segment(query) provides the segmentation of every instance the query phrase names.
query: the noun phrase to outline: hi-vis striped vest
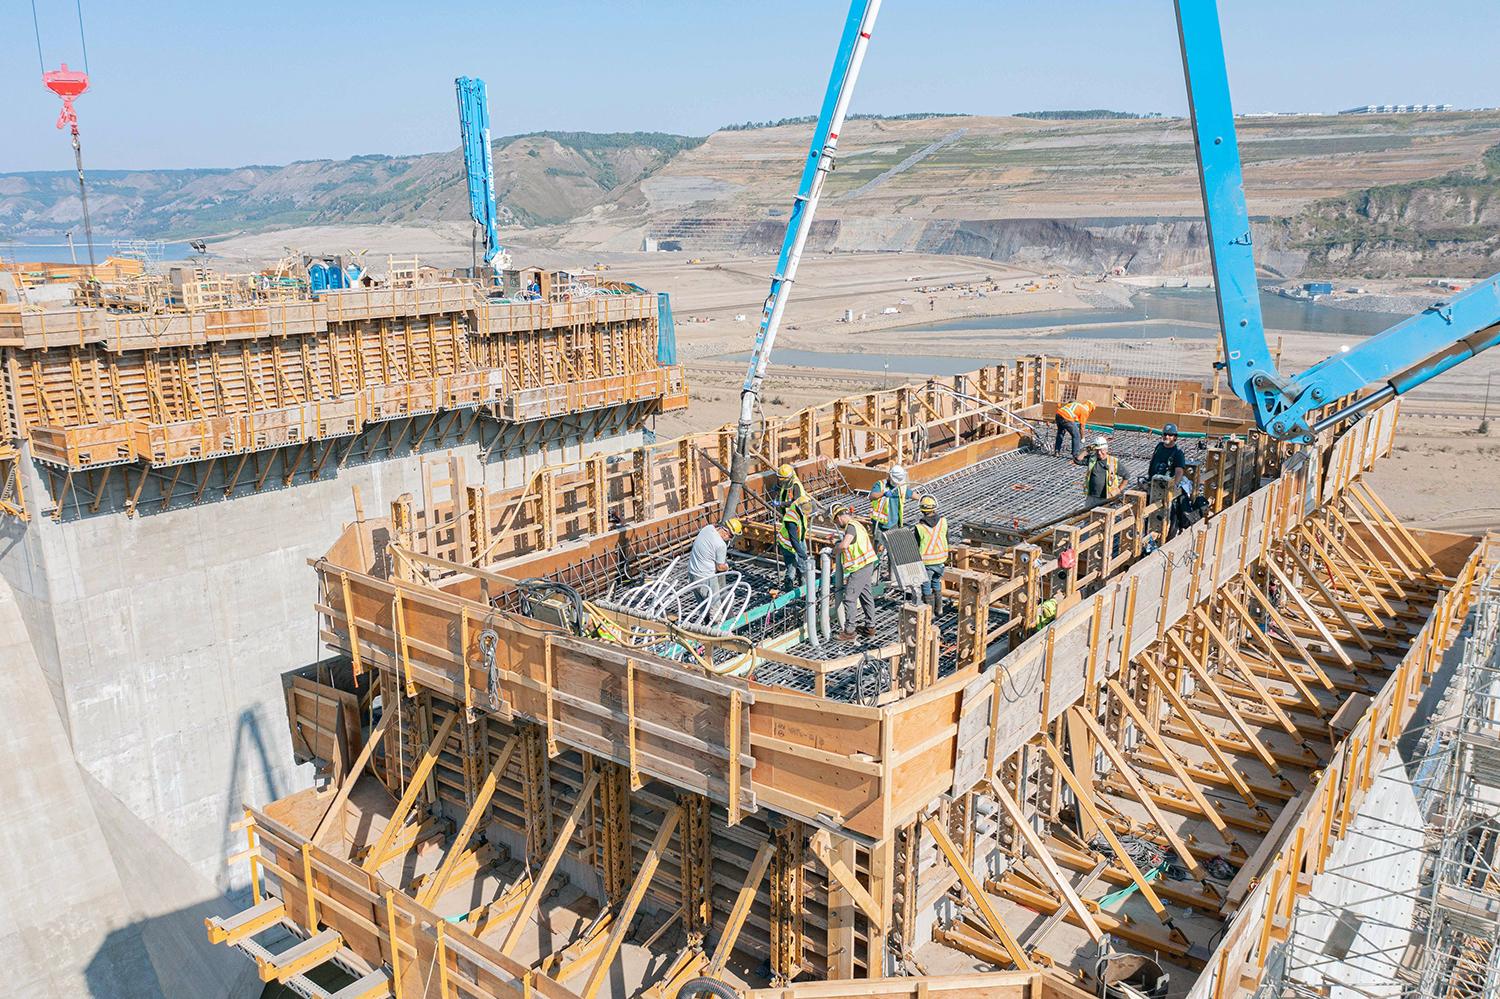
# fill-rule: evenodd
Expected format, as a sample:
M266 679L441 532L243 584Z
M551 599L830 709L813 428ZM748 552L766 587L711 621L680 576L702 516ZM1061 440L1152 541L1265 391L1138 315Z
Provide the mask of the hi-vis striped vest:
M1106 457L1106 498L1113 497L1119 490L1123 483L1118 471L1118 460L1111 455ZM1087 464L1087 469L1084 481L1084 493L1088 496L1094 469L1099 460L1097 457L1091 457Z
M871 495L871 520L877 526L884 528L893 526L900 527L904 522L904 506L906 499L906 488L896 487L886 483L883 493Z
M857 521L851 520L850 527L854 533L854 540L842 550L842 567L845 574L851 574L876 562L876 555L868 531Z
M1076 400L1058 407L1057 414L1067 421L1080 424L1086 420L1089 409L1086 402Z
M931 566L946 564L950 550L946 516L940 516L936 524L930 528L924 523L920 522L915 526L921 550L921 557L924 565Z

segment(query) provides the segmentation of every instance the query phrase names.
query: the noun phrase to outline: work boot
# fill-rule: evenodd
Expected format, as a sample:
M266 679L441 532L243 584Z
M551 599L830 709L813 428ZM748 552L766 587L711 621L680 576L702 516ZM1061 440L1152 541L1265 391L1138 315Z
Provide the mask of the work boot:
M873 625L866 624L858 628L858 633L860 637L868 639L874 638L876 634L876 630Z
M835 637L839 641L849 642L855 640L857 635L852 631L844 630L837 633Z

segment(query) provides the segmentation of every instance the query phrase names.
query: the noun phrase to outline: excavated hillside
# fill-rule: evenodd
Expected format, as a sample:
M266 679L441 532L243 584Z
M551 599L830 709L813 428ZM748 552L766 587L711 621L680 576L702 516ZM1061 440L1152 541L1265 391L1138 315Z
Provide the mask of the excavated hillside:
M1122 268L1135 273L1203 274L1208 265L1191 132L1185 120L1168 118L1044 119L1009 117L936 116L849 121L809 245L813 251L897 251L962 255L1022 266L1090 273ZM1371 116L1258 116L1237 120L1259 262L1269 277L1431 275L1468 276L1500 270L1497 184L1500 111ZM763 254L778 248L812 125L798 122L767 127L735 127L701 139L656 133L542 133L496 140L497 190L512 242L590 252L658 249L700 253ZM460 155L456 152L409 157L371 156L232 170L94 172L91 200L99 233L175 237L360 223L420 225L465 220L468 209ZM70 173L0 175L0 235L57 234L78 224L77 198Z
M1207 256L1191 132L1183 119L1050 120L956 117L900 121L851 121L841 137L840 165L829 181L809 245L815 250L897 251L964 254L1013 264L1090 272L1122 267L1135 272L1189 273L1207 270ZM1486 229L1482 158L1500 139L1500 112L1414 115L1246 117L1237 121L1260 263L1271 276L1419 272L1464 275L1484 270L1493 250L1493 225ZM624 250L652 241L660 248L697 252L771 253L779 243L787 205L806 149L809 125L718 133L639 182L630 193L553 232L562 244ZM1369 222L1357 224L1364 198L1372 202Z
M283 166L251 166L228 170L89 171L90 205L95 231L141 237L184 237L325 223L397 223L465 219L469 213L461 153L456 151L415 156L366 155L346 160L302 161ZM701 139L658 133L586 133L560 132L508 137L494 141L497 193L511 225L545 225L565 221L630 188ZM0 233L54 236L81 224L75 174L54 171L0 174Z

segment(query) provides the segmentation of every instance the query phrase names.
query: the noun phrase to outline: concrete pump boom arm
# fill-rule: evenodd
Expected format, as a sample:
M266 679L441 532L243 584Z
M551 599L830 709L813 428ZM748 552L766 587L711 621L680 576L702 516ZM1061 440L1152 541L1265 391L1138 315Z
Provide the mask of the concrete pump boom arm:
M1416 386L1500 342L1500 274L1290 378L1279 375L1271 356L1261 313L1251 233L1216 0L1174 0L1207 229L1226 366L1232 390L1253 407L1258 427L1279 439L1311 441L1316 433L1365 408ZM823 183L834 166L837 142L880 4L879 0L852 0L791 213L744 383L724 517L737 513L747 476L755 409L787 299L811 227ZM1334 413L1312 417L1329 404L1378 383L1381 388Z
M768 296L764 304L757 336L741 395L739 416L724 517L732 517L737 512L747 477L755 409L790 288L793 283L825 179L834 167L838 140L880 5L880 0L853 0L845 25L794 202Z
M1365 408L1401 394L1500 342L1500 275L1489 277L1446 302L1441 302L1289 378L1279 374L1272 359L1262 319L1249 221L1218 13L1214 0L1176 0L1176 12L1207 226L1226 367L1233 392L1252 406L1258 427L1277 438L1310 442L1316 433ZM1375 392L1318 419L1313 412L1372 385L1380 386Z

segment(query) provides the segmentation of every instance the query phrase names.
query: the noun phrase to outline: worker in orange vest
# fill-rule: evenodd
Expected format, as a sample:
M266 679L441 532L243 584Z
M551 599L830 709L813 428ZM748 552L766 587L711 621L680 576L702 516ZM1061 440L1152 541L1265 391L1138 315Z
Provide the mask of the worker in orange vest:
M1095 408L1093 403L1087 401L1076 400L1058 406L1054 419L1056 430L1054 446L1054 455L1060 453L1065 433L1071 438L1071 452L1073 461L1077 464L1081 460L1083 432Z

